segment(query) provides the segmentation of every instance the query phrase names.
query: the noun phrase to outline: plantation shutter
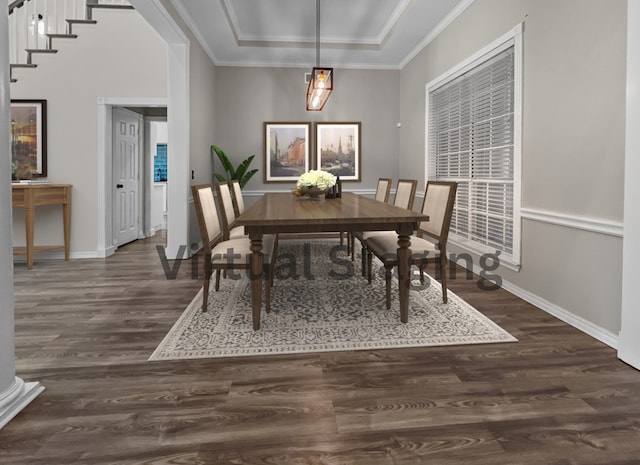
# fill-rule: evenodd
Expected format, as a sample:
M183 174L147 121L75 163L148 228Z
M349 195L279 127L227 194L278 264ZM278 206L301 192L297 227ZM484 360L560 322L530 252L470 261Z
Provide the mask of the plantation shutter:
M428 179L458 182L457 196L451 224L450 239L477 251L488 253L502 252L501 259L513 259L514 255L514 46L511 45L428 92Z

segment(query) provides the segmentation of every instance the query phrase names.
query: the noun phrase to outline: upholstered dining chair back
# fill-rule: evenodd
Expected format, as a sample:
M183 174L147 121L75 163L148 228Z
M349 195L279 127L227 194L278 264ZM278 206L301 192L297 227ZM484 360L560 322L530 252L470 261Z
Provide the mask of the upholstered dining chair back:
M392 180L389 178L379 178L375 195L375 200L387 203L389 199L390 189L391 191Z
M428 181L423 202L422 213L429 215L429 221L424 221L420 223L417 235L418 237L429 236L443 243L446 243L448 235L457 189L457 182L432 181Z
M236 217L240 215L244 212L245 208L240 184L238 180L232 180L231 182L233 194L234 208Z
M251 265L248 257L252 254L251 247L251 242L245 235L227 240L222 240L222 232L212 188L210 185L195 185L191 187L202 240L205 258L203 262L204 271L203 278L202 311L206 312L207 308L211 276L216 270L215 291L219 291L219 286L221 271L225 271L232 269L249 269ZM273 283L273 272L276 254L275 252L276 240L273 235L264 235L262 242L262 251L266 273L269 280L265 290L266 311L270 312L270 288ZM224 205L226 201L221 199L219 205ZM228 203L231 212L233 212L232 205ZM218 196L225 190L218 190ZM226 183L227 188L226 192L231 195ZM220 216L225 217L224 213Z
M225 182L220 182L216 184L216 190L220 208L223 236L224 240L228 240L230 236L230 230L233 228L236 216L234 209L232 195L229 184Z
M394 205L403 208L411 210L413 206L417 184L417 180L399 179L397 184L395 196L394 201Z
M219 220L213 190L211 185L195 185L191 187L196 209L203 247L211 249L213 245L222 239L222 231Z

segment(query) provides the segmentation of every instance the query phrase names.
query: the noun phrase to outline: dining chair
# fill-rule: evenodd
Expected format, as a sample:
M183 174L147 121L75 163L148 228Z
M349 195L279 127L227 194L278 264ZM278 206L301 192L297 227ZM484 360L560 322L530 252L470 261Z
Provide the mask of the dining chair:
M204 267L203 300L202 311L206 313L208 300L210 282L214 269L216 272L215 291L219 291L220 273L223 270L239 269L250 270L251 242L246 236L239 238L224 240L213 191L211 185L204 184L191 186L202 242L205 254ZM264 235L262 242L262 249L264 264L264 271L267 277L267 283L265 290L266 311L270 313L270 288L273 283L273 273L275 261L275 243L274 236Z
M375 200L380 201L386 203L388 202L392 183L392 179L388 178L379 178L374 198ZM355 243L355 239L354 235L358 234L362 235L361 231L356 233L349 233L349 248L351 255L351 260L354 261L355 257L354 247Z
M240 184L238 180L232 180L231 182L233 198L233 205L235 213L236 218L244 212L245 208L243 197Z
M411 210L413 206L417 184L417 180L407 179L399 179L396 187L396 191L393 205L399 207ZM361 258L362 276L367 276L367 262L368 258L367 249L367 241L370 236L378 234L384 234L384 232L376 231L365 231L361 232L354 232L353 236L361 242Z
M235 226L236 213L233 203L232 193L229 184L226 182L218 182L215 185L220 211L220 217L222 225L223 239L225 240L245 237L244 227L239 226Z
M424 285L424 271L430 260L434 261L436 268L435 277L441 279L443 302L447 304L446 269L447 261L446 247L457 188L457 182L429 181L426 187L422 209L422 213L429 216L429 220L421 222L415 235L410 236L411 265L417 265L420 271L420 280ZM385 270L386 302L386 308L389 309L391 304L391 280L393 267L397 266L398 262L397 254L398 244L397 234L378 234L367 239L367 252L374 255L383 263ZM371 269L369 265L368 274L371 283Z

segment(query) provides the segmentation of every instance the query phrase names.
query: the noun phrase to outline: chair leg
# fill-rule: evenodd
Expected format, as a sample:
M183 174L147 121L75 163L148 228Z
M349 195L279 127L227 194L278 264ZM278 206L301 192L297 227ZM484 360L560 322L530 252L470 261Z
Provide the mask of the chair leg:
M446 256L442 255L441 256L438 261L439 263L440 272L442 288L443 304L448 302L447 290L446 271Z
M342 231L340 231L340 245L342 246L344 242L344 232Z
M367 250L366 254L367 256L367 275L368 283L371 284L372 280L372 264L373 256L372 252L371 252Z
M221 270L220 269L216 269L216 276L215 287L215 291L218 292L219 290L219 286Z
M393 266L385 265L385 294L386 308L388 311L391 307L391 281Z
M367 276L366 271L366 260L367 252L364 241L360 244L362 245L361 250L361 254L362 272L362 276L365 277Z
M351 260L352 261L354 261L355 257L355 253L354 249L355 243L355 239L353 233L350 233L349 236L350 242Z
M278 246L278 238L276 235L275 243L272 252L268 276L269 278L269 285L273 287L274 281L274 273L275 265L277 260Z
M205 274L203 286L203 300L202 311L205 312L207 311L210 282L212 274L210 270L205 270Z

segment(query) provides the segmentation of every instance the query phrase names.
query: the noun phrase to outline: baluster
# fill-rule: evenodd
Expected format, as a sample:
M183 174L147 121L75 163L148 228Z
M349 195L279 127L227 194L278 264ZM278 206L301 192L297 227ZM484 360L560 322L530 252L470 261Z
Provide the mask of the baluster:
M16 48L17 34L16 30L15 23L17 17L15 9L13 14L9 15L8 22L8 37L10 38L9 45L9 63L13 63L13 64L17 63L16 54Z
M31 16L33 15L34 5L34 1L28 2L23 6L24 12L23 20L24 22L24 37L25 39L22 45L23 45L20 51L20 55L24 57L19 61L22 63L26 63L26 56L24 50L25 48L29 48L32 41L32 33Z
M46 37L46 33L50 32L49 29L49 24L50 8L51 4L54 4L58 2L51 2L43 1L41 5L42 13L42 22L38 21L37 49L47 49Z

